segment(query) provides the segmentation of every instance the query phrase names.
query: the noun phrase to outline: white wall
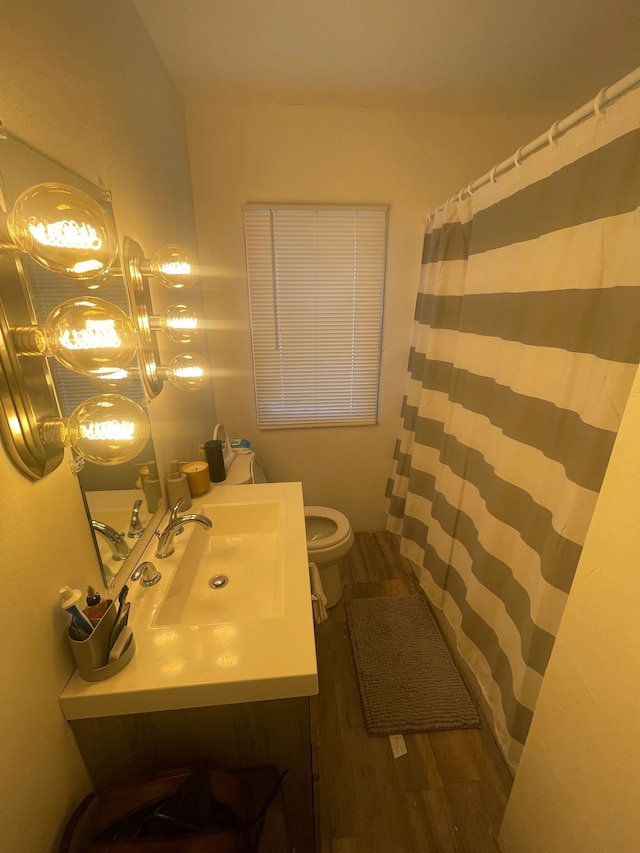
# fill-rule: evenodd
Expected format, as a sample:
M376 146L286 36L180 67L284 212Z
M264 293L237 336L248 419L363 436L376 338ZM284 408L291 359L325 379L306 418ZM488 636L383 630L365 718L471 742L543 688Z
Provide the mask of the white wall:
M251 438L271 480L302 480L306 504L330 505L346 513L357 530L378 530L384 528L384 495L399 425L425 222L430 210L548 127L557 116L452 116L403 111L294 106L226 105L205 100L187 102L187 121L201 258L212 270L205 296L209 314L217 328L212 342L217 410L232 436ZM373 427L259 431L256 426L241 206L248 201L389 204L390 210L379 423Z
M537 704L535 715L518 769L501 832L501 842L504 853L634 853L640 849L640 631L637 624L640 611L640 526L638 521L640 502L640 455L637 444L640 433L640 372L632 389Z
M112 191L118 228L151 249L173 239L196 247L182 103L129 0L110 0L102 3L83 0L3 0L0 18L0 116L7 129L89 179L104 182ZM16 471L0 448L0 603L3 640L0 646L2 689L0 740L0 850L23 853L43 853L57 849L58 834L72 810L92 786L58 703L58 696L73 670L64 635L66 621L60 611L58 589L64 583L80 587L101 582L76 479L70 473L67 461L45 480L32 483ZM189 450L195 440L210 433L213 414L202 396L188 399L168 392L154 405L155 435L162 460Z

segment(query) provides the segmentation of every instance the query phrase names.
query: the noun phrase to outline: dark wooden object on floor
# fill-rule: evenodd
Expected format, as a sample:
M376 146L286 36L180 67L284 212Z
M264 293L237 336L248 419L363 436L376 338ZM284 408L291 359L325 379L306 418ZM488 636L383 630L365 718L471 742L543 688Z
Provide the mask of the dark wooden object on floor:
M366 734L344 614L344 601L350 597L407 595L421 591L409 564L400 554L395 536L385 533L356 534L355 543L344 564L347 584L342 601L330 611L330 619L316 628L320 694L312 703L317 853L500 853L496 840L512 780L486 722L481 729L473 729L404 735L407 754L394 759L388 737L372 737Z

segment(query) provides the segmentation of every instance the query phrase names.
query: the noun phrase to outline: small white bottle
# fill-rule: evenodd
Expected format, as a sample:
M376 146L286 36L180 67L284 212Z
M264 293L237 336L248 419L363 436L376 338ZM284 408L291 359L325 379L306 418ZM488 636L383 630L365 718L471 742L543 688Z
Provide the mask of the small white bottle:
M160 482L158 476L157 463L151 460L148 464L148 473L144 480L143 488L146 499L148 513L154 513L158 507L162 499L162 494Z
M172 509L181 498L185 499L180 508L180 513L188 510L192 505L191 495L189 487L187 475L179 470L179 464L178 460L170 460L170 472L166 479L167 501L169 509Z

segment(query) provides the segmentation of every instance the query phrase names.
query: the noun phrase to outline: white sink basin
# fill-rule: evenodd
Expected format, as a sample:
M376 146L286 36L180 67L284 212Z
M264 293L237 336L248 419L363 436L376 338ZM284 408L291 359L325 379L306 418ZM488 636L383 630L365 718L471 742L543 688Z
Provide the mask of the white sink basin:
M300 483L272 483L268 484L216 486L205 496L195 501L189 512L205 514L214 522L211 531L191 522L173 541L175 552L164 560L154 557L159 540L154 536L140 555L140 561L151 561L163 576L157 584L146 588L136 581L129 582L130 624L136 638L136 652L129 664L113 678L87 684L76 672L62 694L61 701L66 718L76 719L308 696L317 692L317 674L302 490ZM217 590L208 586L211 578L219 573L228 576L227 585ZM159 526L164 529L169 518L167 513ZM116 596L123 581L112 592Z
M160 626L177 624L199 626L229 622L250 621L283 616L283 574L284 570L283 505L279 500L261 503L231 504L205 504L198 510L212 520L214 526L209 530L196 524L184 551L177 551L179 563L153 623Z

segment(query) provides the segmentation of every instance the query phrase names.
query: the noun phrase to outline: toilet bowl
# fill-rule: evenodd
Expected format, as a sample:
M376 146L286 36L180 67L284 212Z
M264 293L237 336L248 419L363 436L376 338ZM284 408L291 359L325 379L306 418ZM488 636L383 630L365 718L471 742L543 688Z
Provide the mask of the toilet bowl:
M348 518L340 512L332 508L320 506L304 506L308 557L311 562L316 563L327 600L326 608L334 607L341 598L344 584L340 561L352 547L354 540L353 532Z
M320 506L305 506L305 521L308 557L318 568L323 589L327 600L326 607L330 608L336 605L341 598L344 584L340 561L349 551L354 541L353 531L347 517L336 509ZM254 451L245 449L237 452L226 472L226 480L219 485L237 485L255 483L266 483L267 479Z

